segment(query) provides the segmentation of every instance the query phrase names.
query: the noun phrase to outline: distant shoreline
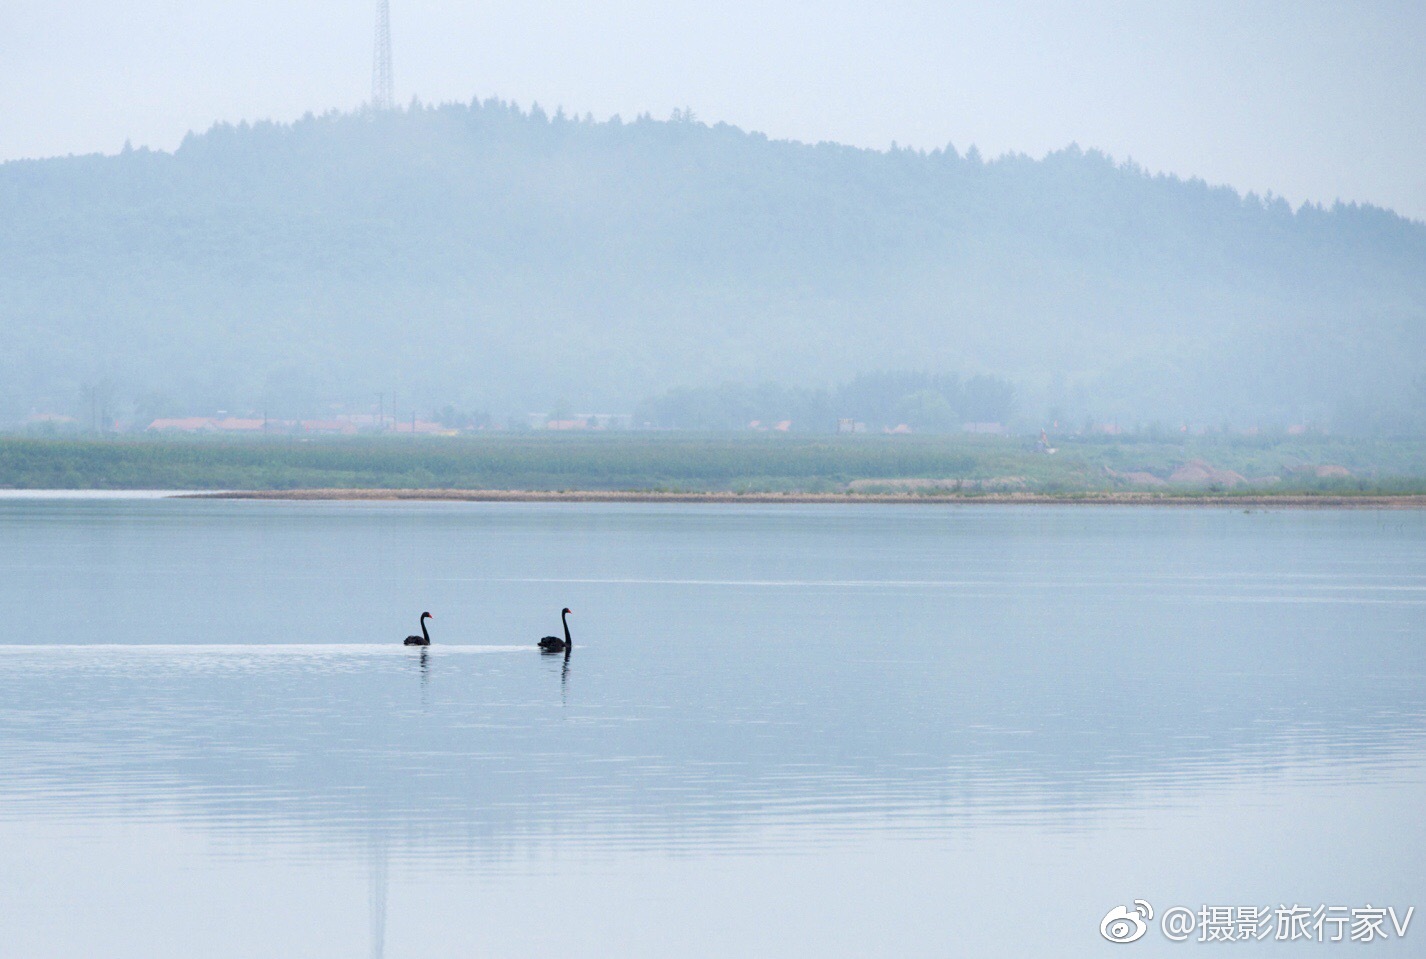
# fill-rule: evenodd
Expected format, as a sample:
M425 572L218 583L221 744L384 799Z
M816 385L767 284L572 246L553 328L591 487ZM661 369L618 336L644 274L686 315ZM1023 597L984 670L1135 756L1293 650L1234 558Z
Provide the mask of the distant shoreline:
M829 504L1058 505L1113 505L1229 507L1267 507L1301 509L1426 509L1426 494L1344 496L1339 494L1163 494L1148 492L1089 492L1058 494L1014 492L1007 493L861 494L850 493L696 492L568 490L552 491L518 490L332 488L328 489L248 490L179 493L178 498L296 501L358 501L578 503Z
M570 502L879 503L1250 505L1289 507L1426 508L1426 438L1401 440L1190 438L1175 443L1066 441L1055 456L1038 454L1018 440L981 436L849 436L640 434L579 436L554 433L414 441L366 437L248 442L228 439L0 439L0 488L61 490L169 490L172 494L232 491L231 495L302 499Z

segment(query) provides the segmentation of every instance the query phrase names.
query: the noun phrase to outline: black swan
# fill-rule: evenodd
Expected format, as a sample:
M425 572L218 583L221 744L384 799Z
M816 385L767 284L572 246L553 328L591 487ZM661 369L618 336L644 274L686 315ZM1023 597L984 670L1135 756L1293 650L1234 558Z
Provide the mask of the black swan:
M572 611L568 608L563 608L561 616L565 634L563 640L555 636L548 636L539 640L538 646L542 652L548 653L569 652L572 648L572 640L570 635L567 617Z
M434 617L428 612L423 612L420 618L420 622L422 634L419 636L413 635L409 636L403 641L403 645L410 646L430 646L430 638L425 624L426 619Z

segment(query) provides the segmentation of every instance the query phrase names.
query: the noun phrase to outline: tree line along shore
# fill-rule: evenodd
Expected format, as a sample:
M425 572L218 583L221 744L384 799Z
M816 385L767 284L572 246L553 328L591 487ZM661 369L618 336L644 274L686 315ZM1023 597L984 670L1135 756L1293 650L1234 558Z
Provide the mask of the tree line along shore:
M958 498L983 501L1096 500L1115 502L1287 501L1307 498L1426 497L1426 440L1340 438L1153 441L1059 441L1052 455L1030 437L817 437L669 433L590 436L512 435L450 439L342 438L305 441L206 439L64 439L0 438L0 489L157 489L322 495L472 498L574 496L638 498L792 496L853 502Z

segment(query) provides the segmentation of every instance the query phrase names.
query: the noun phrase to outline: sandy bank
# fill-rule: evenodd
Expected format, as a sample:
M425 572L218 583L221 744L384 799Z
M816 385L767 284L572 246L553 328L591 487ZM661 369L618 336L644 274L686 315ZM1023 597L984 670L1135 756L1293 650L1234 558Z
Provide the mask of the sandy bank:
M558 491L427 489L302 489L239 491L182 494L187 497L300 501L340 500L351 501L564 502L589 503L840 504L978 504L1127 505L1300 508L1426 509L1426 495L1358 496L1295 494L1179 495L1148 492L1116 492L1056 494L1017 492L944 494L768 493L625 491Z

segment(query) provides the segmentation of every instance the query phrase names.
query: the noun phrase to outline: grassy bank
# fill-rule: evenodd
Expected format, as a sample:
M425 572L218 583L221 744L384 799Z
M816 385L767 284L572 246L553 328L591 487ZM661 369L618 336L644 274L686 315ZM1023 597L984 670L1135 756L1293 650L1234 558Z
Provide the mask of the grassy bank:
M258 490L329 489L539 490L831 493L870 495L985 496L1017 492L1068 495L1136 490L1175 495L1393 495L1426 493L1426 442L1414 440L1199 438L1184 442L1058 439L1056 455L1037 454L1031 440L998 437L870 436L827 437L634 433L589 435L503 434L453 438L358 437L316 440L196 438L179 440L142 438L78 440L0 438L0 488ZM1169 481L1175 470L1196 469L1205 465L1212 474L1195 482Z

